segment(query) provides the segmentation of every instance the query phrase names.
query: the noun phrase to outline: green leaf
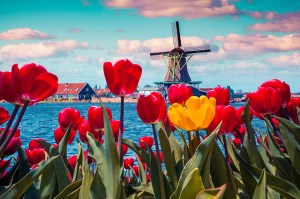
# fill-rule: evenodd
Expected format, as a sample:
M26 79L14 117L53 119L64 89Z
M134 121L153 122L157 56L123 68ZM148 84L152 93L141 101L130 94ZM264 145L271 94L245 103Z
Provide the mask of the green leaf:
M78 181L73 182L63 189L55 198L56 199L64 199L70 194L78 189L80 189L80 188L82 181L82 180Z
M143 167L142 163L139 159L138 157L137 159L139 170L139 174L135 174L140 176L140 180L142 184L147 184L147 179L145 169Z
M44 199L45 198L54 198L52 197L58 194L58 190L55 189L57 188L56 185L57 185L56 181L56 177L55 170L54 166L51 166L48 170L48 172L46 172L41 176L40 193L40 198Z
M79 198L80 199L87 199L91 198L90 195L90 188L92 180L92 177L90 172L89 165L86 159L84 166L83 171L84 169L84 173L82 183L80 187Z
M292 133L298 144L300 144L300 126L291 121L280 117L274 116L280 123L281 124L282 124L288 129L290 133Z
M105 199L106 197L106 192L105 187L102 181L98 171L97 170L99 168L97 168L94 176L91 184L90 189L91 198L94 199Z
M253 197L253 199L258 199L267 198L266 180L266 173L265 169L263 170L256 187Z
M181 193L180 194L179 199L194 198L196 197L199 192L205 189L200 175L199 168L196 168L190 172L186 178L183 184Z
M107 167L107 172L109 177L107 186L106 187L107 198L118 198L120 195L121 188L120 179L120 160L116 146L113 135L109 118L106 110L102 102L101 101L102 111L103 109L104 127L105 148L105 152Z
M177 187L177 175L175 169L175 161L173 156L171 152L170 144L167 137L166 136L165 132L161 129L158 132L159 136L162 153L163 153L164 161L168 175L170 178L172 182L174 187Z
M82 147L79 141L78 140L77 147L78 151L76 161L76 163L72 179L72 182L74 182L82 179L82 174L81 170L82 166L84 163L83 152Z
M137 191L142 192L146 192L152 195L154 195L153 189L152 186L142 183L138 186L133 186L132 188Z
M185 180L189 173L196 168L197 168L201 171L205 161L210 161L210 157L213 146L215 142L215 139L219 130L220 126L221 125L219 125L216 130L212 133L205 139L201 142L201 143L197 148L194 155L193 156L188 162L185 166L181 174L180 178L178 182L178 185L175 191L172 195L171 198L176 199L174 198L178 198L180 194Z
M222 199L224 195L226 188L226 184L225 184L220 187L213 189L207 189L200 192L196 197L196 199Z
M300 175L300 159L299 161L300 153L300 146L294 138L294 136L288 131L286 127L281 124L280 125L280 130L284 139L286 149L290 157L290 159L295 170L297 171L298 175Z
M189 159L188 156L188 146L186 142L185 138L181 130L179 129L178 128L179 135L180 135L183 147L183 150L184 162L187 163Z
M252 130L250 115L250 110L249 99L245 106L244 111L242 114L242 116L246 126L247 132L244 137L243 147L242 148L240 152L241 156L250 163L260 168L264 168L265 166L261 156L260 155L257 148L253 128Z
M36 179L45 172L47 172L50 167L58 160L58 157L52 157L43 163L37 168L34 170L33 170L30 172L15 184L10 187L6 192L1 195L1 198L6 199L16 198L20 198L29 187L31 186L35 179Z

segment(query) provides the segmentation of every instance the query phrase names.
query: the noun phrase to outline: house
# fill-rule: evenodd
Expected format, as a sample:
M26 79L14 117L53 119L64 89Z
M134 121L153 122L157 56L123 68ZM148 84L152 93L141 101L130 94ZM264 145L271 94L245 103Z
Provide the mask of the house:
M57 92L55 93L53 97L55 100L64 101L72 101L91 100L93 95L97 95L88 83L59 83Z

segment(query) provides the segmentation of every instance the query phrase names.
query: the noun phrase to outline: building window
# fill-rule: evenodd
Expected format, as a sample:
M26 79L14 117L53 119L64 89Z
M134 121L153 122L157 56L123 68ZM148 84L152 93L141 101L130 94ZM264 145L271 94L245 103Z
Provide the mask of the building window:
M89 90L89 88L86 88L87 93Z

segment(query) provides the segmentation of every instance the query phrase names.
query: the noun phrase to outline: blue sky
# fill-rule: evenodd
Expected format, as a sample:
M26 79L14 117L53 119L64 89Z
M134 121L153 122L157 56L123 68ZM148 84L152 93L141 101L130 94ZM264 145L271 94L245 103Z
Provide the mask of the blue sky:
M13 63L18 63L21 67L24 63L33 62L45 66L47 70L57 75L60 82L89 82L92 87L96 84L105 87L105 81L102 70L102 66L105 61L114 62L122 58L128 58L134 63L141 64L143 71L140 86L163 80L166 72L166 66L163 60L150 60L149 52L153 52L171 50L173 46L172 39L171 22L179 20L183 47L199 46L206 44L211 44L212 52L193 56L189 62L188 67L191 78L195 81L203 81L202 87L230 86L235 90L253 91L264 81L276 78L285 81L290 85L292 92L300 92L300 1L292 0L252 1L204 0L167 0L163 1L155 0L148 1L140 0L103 0L99 1L79 0L60 1L56 0L0 0L0 71L9 71Z

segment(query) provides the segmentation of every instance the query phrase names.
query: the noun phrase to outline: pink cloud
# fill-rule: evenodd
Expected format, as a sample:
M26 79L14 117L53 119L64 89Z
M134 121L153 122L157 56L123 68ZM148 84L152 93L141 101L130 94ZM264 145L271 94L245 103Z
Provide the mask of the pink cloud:
M283 55L276 57L268 58L267 61L273 65L276 66L288 67L289 66L296 66L300 67L300 54L298 53L293 53L290 55Z
M163 1L157 0L146 1L126 0L107 0L105 5L109 7L124 8L133 8L137 9L138 13L146 17L167 17L182 16L187 19L201 18L206 17L216 16L231 15L236 15L240 13L234 5L229 3L227 0L203 0L199 1L189 0L184 1L180 0L174 1L167 0Z
M85 42L79 42L72 40L64 40L66 41L48 42L44 42L32 44L26 44L6 45L1 47L0 50L0 60L7 60L24 59L41 58L58 57L63 56L67 56L72 50L82 48L87 48L89 43Z
M249 27L251 30L260 31L264 31L285 32L299 32L300 30L300 24L299 26L300 18L300 11L296 12L283 14L280 14L272 12L255 12L250 14L253 18L258 19L264 18L268 20L270 20L269 21L262 23L258 23Z
M12 29L5 32L0 33L0 40L16 40L33 39L50 39L54 37L45 33L35 30L28 28L18 28L16 29Z

